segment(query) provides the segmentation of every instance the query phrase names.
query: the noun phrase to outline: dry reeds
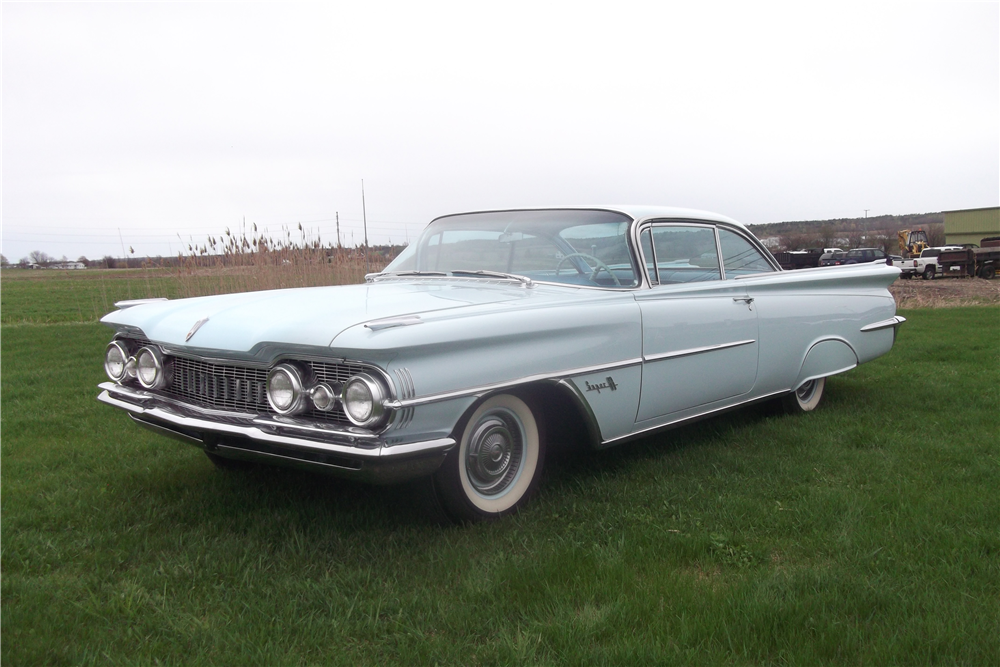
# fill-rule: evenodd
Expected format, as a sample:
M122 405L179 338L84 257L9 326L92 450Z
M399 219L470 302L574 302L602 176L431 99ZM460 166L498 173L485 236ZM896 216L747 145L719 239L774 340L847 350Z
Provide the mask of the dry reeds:
M942 278L930 281L916 279L908 280L898 280L889 287L897 303L899 309L925 308L936 308L981 305L1000 305L1000 280L985 280L978 278Z
M234 234L227 228L222 237L209 236L204 244L188 243L187 253L179 252L175 273L178 283L177 296L184 297L285 288L362 283L366 273L381 271L399 251L400 247L386 246L363 248L348 248L330 245L324 246L318 235L311 239L300 223L296 240L291 230L283 225L281 235L276 239L253 225L250 230L243 228Z

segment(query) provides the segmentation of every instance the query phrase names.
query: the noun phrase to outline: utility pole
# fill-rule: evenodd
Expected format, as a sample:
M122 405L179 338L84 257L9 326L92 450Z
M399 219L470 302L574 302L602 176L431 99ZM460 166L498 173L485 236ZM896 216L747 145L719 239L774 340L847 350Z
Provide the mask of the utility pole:
M368 243L367 230L366 211L363 178L361 181L362 198L363 210L364 238L366 273L370 271L368 256Z
M339 210L336 214L336 223L337 241L337 245L338 249L341 248L341 239L339 221Z

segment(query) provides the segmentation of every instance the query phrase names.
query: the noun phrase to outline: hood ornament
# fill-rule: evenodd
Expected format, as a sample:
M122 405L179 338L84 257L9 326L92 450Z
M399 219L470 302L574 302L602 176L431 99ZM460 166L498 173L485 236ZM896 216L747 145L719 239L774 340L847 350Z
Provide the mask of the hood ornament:
M188 342L195 334L209 319L209 317L205 317L195 323L187 334L184 342Z

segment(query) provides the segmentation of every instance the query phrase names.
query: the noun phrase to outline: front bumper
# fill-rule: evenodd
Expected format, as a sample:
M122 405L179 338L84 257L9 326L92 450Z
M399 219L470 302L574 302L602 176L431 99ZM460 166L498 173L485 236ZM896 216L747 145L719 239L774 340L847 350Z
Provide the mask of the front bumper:
M392 483L430 474L438 468L455 442L451 437L388 445L382 436L360 428L305 423L279 416L239 414L194 408L139 389L106 382L99 385L98 401L126 411L137 424L161 434L181 440L223 457L314 470L375 483Z

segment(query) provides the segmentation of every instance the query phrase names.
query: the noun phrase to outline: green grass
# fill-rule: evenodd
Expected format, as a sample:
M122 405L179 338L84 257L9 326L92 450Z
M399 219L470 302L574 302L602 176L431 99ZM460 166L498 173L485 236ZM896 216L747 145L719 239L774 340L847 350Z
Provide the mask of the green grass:
M2 660L5 665L120 664L310 665L315 664L997 664L1000 660L1000 351L1000 308L910 311L893 353L830 381L822 407L813 414L793 418L751 408L615 449L560 461L549 468L539 495L519 516L483 526L443 528L422 519L404 489L369 487L302 473L263 469L229 474L216 470L198 450L139 429L124 414L94 401L108 329L91 322L74 323L68 299L53 299L56 321L17 313L5 273L2 339Z
M43 270L35 271L7 269L3 271L0 295L0 322L5 325L18 324L45 324L75 322L96 322L100 317L114 309L114 303L119 300L158 297L178 297L180 282L175 273L164 269L153 269L58 271Z

